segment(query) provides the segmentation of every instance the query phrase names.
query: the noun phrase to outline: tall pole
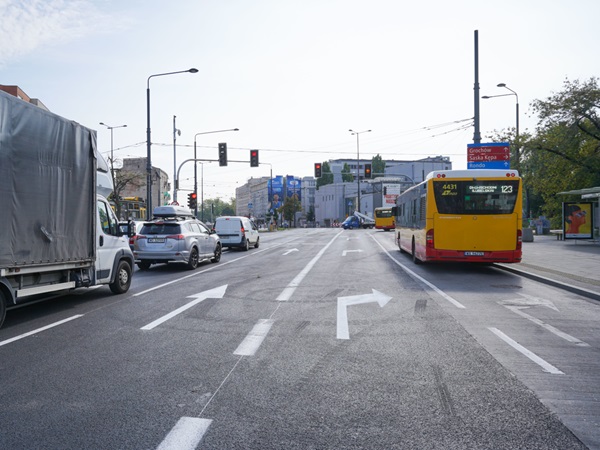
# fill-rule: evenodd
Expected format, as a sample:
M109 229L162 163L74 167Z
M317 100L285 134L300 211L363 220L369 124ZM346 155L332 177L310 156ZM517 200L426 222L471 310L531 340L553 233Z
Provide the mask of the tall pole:
M474 35L474 101L474 131L473 142L477 144L481 143L480 122L480 116L479 93L480 89L479 84L479 72L478 67L479 63L478 58L478 30L474 30Z
M177 134L181 135L181 130L176 129L176 117L174 114L173 119L173 151L174 155L173 160L174 164L173 179L173 186L174 184L173 193L173 201L176 202L177 200L177 190L176 181L177 183L176 176L177 172L176 157L176 138Z
M192 68L187 70L150 75L147 80L146 102L147 104L147 161L146 169L147 177L147 204L146 219L150 220L152 216L152 174L151 151L151 138L150 115L150 86L149 88L150 79L154 77L169 75L183 73L197 73L198 69Z
M117 128L127 127L127 125L114 126L110 126L102 122L98 123L108 128L110 130L111 138L111 155L110 159L111 163L111 177L113 182L113 186L117 185L116 184L115 182L114 171L114 150L113 131L116 127Z
M348 131L350 131L352 135L356 135L357 141L357 210L360 214L361 210L360 209L361 204L360 193L360 167L359 144L359 135L363 133L370 132L372 131L370 130L366 130L358 132L356 132L351 129Z

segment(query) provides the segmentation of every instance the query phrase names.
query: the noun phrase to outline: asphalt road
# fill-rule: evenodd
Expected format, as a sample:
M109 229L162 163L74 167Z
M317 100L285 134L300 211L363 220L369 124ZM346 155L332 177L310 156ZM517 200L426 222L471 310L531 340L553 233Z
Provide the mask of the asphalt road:
M194 272L175 266L156 266L145 272L136 271L130 292L116 297L105 287L81 292L9 312L0 334L0 448L13 449L487 449L563 449L600 448L599 417L600 306L577 296L489 266L415 265L394 246L392 234L373 230L304 229L262 234L260 248L247 251L225 251L219 264L204 263Z

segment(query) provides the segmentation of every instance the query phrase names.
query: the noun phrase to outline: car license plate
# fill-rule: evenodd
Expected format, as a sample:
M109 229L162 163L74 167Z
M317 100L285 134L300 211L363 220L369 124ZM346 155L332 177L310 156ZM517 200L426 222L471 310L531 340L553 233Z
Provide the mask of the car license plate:
M464 252L464 255L467 256L484 256L484 252Z
M148 243L163 243L165 242L165 238L148 238Z

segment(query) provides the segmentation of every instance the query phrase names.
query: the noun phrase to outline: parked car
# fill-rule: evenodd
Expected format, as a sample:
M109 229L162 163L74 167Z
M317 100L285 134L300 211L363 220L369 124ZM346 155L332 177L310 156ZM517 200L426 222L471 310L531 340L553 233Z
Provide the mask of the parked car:
M224 216L216 218L214 229L219 236L223 247L233 247L240 248L247 251L251 245L258 249L260 238L258 228L251 220L246 217L240 216Z
M162 206L154 208L154 220L144 222L139 233L134 240L134 256L137 266L142 270L147 270L153 264L177 262L186 264L189 269L195 269L201 261L209 260L214 263L221 261L222 245L218 235L212 231L203 223L195 218L188 208L176 206Z

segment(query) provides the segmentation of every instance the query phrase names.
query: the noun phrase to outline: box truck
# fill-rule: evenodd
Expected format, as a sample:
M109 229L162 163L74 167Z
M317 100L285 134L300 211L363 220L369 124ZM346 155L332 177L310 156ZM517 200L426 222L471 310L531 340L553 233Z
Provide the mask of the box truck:
M106 284L114 294L126 293L130 287L134 259L128 240L132 226L119 223L107 198L113 189L112 177L108 165L96 149L96 132L25 101L0 91L0 327L4 320L7 308L53 293L79 288Z

